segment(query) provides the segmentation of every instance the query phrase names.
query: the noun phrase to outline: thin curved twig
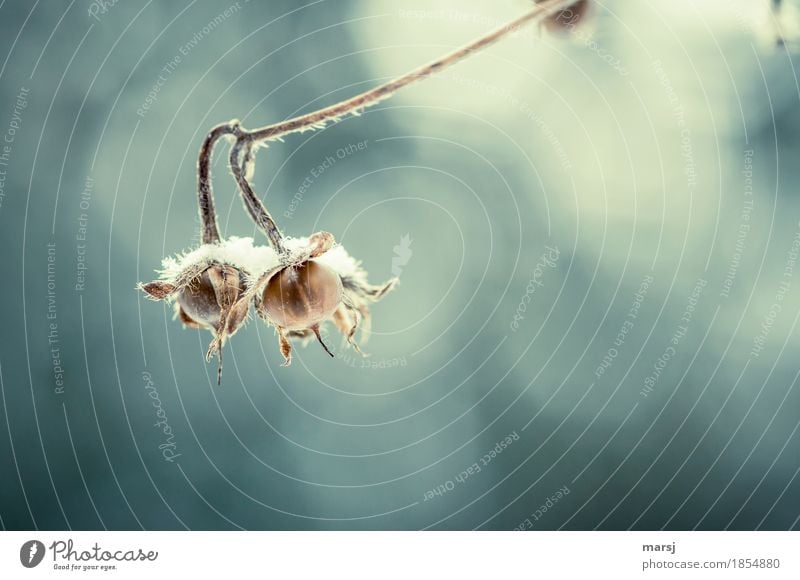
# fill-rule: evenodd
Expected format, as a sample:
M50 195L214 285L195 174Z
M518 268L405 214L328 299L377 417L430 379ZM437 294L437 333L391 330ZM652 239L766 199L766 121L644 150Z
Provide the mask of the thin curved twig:
M528 23L541 20L575 3L576 0L549 0L535 5L529 12L497 28L491 32L427 64L417 68L402 76L334 105L279 123L248 131L242 131L241 139L257 142L272 140L291 133L320 128L329 121L341 119L345 115L362 110L392 96L397 90L437 73L459 62L469 56L493 44Z
M253 162L247 158L252 158L252 141L238 139L230 151L230 167L244 200L249 214L256 224L267 236L273 247L279 255L285 254L285 249L282 241L283 237L277 225L266 207L255 194L247 178L247 165ZM242 158L242 148L246 149Z
M211 179L211 162L214 145L221 137L235 134L238 121L231 122L215 126L206 136L200 150L198 164L198 199L199 209L202 226L202 243L208 244L220 242L220 235L216 215Z
M543 0L525 14L432 62L417 68L402 76L339 103L279 123L251 130L244 130L237 119L216 126L207 134L200 151L198 166L198 191L204 243L218 242L220 238L216 220L210 177L211 156L215 143L224 136L234 136L236 140L230 156L230 165L249 213L279 253L283 252L282 236L275 222L264 205L254 193L249 183L248 168L253 161L253 151L257 144L276 139L288 134L324 128L329 121L337 121L349 114L355 114L390 97L401 88L428 77L453 65L502 39L527 24L540 21L574 4L577 0ZM245 157L239 160L242 149Z

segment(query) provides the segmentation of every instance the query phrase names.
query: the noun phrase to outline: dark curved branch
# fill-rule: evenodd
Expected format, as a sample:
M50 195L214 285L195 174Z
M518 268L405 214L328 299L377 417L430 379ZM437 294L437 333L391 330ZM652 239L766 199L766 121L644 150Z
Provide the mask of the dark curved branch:
M278 254L286 253L283 243L283 236L274 220L266 207L254 193L246 176L247 172L246 168L248 164L252 163L252 142L239 138L231 149L230 158L230 167L242 195L249 214L256 224L265 234ZM242 158L242 148L244 148L244 155Z
M210 169L213 149L217 141L223 136L236 134L239 129L239 122L235 120L215 127L206 135L200 150L198 164L198 199L200 216L202 224L202 240L204 244L216 243L220 241L220 234L218 228L211 181L211 173Z

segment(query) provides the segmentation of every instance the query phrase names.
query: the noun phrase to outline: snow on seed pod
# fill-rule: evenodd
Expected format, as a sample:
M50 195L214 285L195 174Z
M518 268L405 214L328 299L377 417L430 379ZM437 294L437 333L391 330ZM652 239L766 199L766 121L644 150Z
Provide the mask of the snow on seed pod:
M208 361L216 352L220 358L218 383L221 379L222 361L222 349L227 339L235 334L245 321L248 314L248 305L240 301L249 286L250 273L266 262L277 262L277 256L272 249L253 246L252 239L232 237L219 243L205 244L190 252L163 260L160 279L138 286L153 300L170 300L174 305L175 316L187 327L208 329L214 337L205 356Z
M366 273L358 262L340 245L335 244L334 236L327 232L318 232L307 238L285 238L287 253L278 263L266 267L241 300L248 301L251 295L259 316L276 329L285 367L291 363L292 355L291 339L307 340L315 336L327 353L334 356L322 339L320 332L322 325L329 321L333 322L351 346L360 352L355 336L358 329L362 330L362 343L368 338L370 313L367 304L381 299L397 282L396 277L377 287L368 283Z

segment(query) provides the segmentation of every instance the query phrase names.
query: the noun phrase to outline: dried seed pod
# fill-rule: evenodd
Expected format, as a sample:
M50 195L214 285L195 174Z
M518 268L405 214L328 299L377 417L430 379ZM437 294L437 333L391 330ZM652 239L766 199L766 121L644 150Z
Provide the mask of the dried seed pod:
M542 24L548 31L552 32L567 33L576 26L586 21L589 12L591 8L591 2L588 0L578 0L567 8L565 8L557 11L543 20ZM539 3L544 0L535 0Z
M239 272L230 266L215 265L210 267L181 289L176 299L181 319L187 319L197 326L217 331L220 327L222 315L222 306L218 298L218 290L244 292L244 284L240 279Z
M369 311L366 302L379 300L398 280L393 279L381 286L369 285L365 270L340 246L335 244L334 236L327 232L318 232L306 238L288 238L284 241L289 252L279 264L269 264L240 301L254 300L257 313L276 329L285 365L291 364L292 351L291 340L308 340L314 335L329 355L334 356L320 336L321 325L330 320L334 323L351 346L361 353L354 336L362 321L362 335L365 340L368 331Z
M340 277L330 268L313 260L309 260L297 266L290 266L279 271L272 276L265 285L259 305L261 313L281 327L288 330L302 330L320 323L332 316L342 300L343 288Z
M247 317L247 305L238 303L238 299L246 290L245 277L241 271L229 265L213 264L195 276L187 279L184 284L178 285L158 281L140 286L153 299L160 300L175 296L175 315L189 328L205 328L213 333L214 337L206 354L206 360L210 360L212 354L218 353L220 360L218 371L218 385L221 381L222 363L222 348L227 338L235 334Z
M175 316L187 327L208 329L214 336L206 355L207 361L216 353L220 358L218 383L221 379L222 361L222 348L229 337L236 333L246 320L248 313L248 304L240 300L247 292L249 271L265 260L275 260L275 254L269 248L254 248L251 238L231 238L225 242L206 244L191 252L174 258L168 258L163 261L162 279L138 286L153 300L174 300Z

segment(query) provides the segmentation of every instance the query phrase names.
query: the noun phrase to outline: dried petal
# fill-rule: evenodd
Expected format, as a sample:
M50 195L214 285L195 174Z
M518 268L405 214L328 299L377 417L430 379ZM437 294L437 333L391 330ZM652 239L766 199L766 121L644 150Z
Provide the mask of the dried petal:
M332 248L335 243L335 238L331 233L322 231L312 234L309 238L309 244L311 248L310 258L315 258L319 257Z
M282 366L290 366L292 359L292 347L290 342L285 335L283 329L280 327L276 327L277 335L278 333L280 351L284 359Z
M240 277L238 270L230 266L224 266L216 265L208 268L207 273L215 291L217 302L222 312L227 313L237 299L240 293L244 293L244 284Z
M231 308L228 314L226 325L226 331L228 336L232 336L244 322L248 316L249 308L249 304L245 301L243 302L237 301Z
M380 285L372 285L358 279L349 277L343 277L342 281L344 288L361 297L369 299L374 302L378 301L387 293L399 282L399 278L395 277Z
M355 340L355 334L358 329L361 316L358 310L343 303L334 313L333 318L334 322L347 341L358 353L363 354L359 346Z
M289 254L281 258L284 266L301 264L313 258L321 257L335 246L335 237L329 232L321 231L313 234L307 238L289 238L284 241Z

